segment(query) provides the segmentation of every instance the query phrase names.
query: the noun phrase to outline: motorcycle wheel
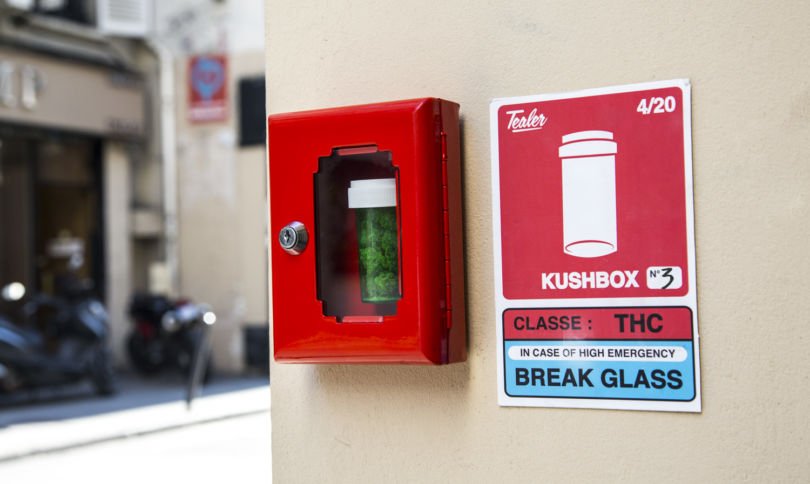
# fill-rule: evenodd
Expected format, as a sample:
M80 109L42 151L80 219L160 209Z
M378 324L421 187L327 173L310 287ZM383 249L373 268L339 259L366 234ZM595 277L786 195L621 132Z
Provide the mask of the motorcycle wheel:
M117 381L110 354L106 348L100 346L94 351L93 359L91 363L89 375L96 391L100 395L111 395L117 392Z
M0 363L0 395L10 393L14 391L19 387L20 383L16 375L13 370Z
M162 355L157 359L154 354L149 351L149 344L139 333L135 332L130 334L127 340L127 349L129 358L132 365L137 372L143 375L152 375L160 371L163 365Z

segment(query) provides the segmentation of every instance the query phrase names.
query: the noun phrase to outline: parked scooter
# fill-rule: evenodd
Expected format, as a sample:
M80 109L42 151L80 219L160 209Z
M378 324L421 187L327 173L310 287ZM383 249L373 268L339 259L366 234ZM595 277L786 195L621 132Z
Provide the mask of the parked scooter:
M151 375L169 368L179 369L187 378L199 374L195 380L202 379L203 383L209 380L213 371L213 362L207 347L207 337L210 326L216 322L216 315L205 305L192 303L186 300L172 300L162 295L139 293L134 295L129 310L134 325L127 339L127 347L130 360L136 370L145 375ZM201 368L195 372L195 362Z
M38 294L26 301L22 309L22 324L15 324L6 317L0 316L0 392L21 389L73 383L89 378L98 394L107 395L116 392L116 379L107 343L108 333L108 316L103 304L91 294L91 289L79 283L56 296ZM16 282L6 285L2 290L2 298L8 303L22 300L27 289L21 284ZM40 320L41 328L32 327L35 316Z

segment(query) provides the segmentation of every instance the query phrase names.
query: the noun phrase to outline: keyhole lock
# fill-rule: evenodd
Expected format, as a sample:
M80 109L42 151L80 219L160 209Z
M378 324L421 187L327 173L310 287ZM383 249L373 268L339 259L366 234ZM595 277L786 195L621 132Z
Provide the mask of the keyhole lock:
M308 235L305 227L303 223L297 221L293 221L281 229L278 236L278 239L281 246L286 252L292 255L298 255L302 253L306 246L308 241Z

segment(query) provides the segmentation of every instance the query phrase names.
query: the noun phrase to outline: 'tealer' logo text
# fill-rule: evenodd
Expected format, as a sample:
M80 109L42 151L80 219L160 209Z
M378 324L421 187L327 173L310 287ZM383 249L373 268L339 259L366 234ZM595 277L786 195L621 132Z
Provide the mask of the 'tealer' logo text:
M585 289L602 289L610 287L615 288L638 288L639 286L636 280L639 271L616 270L611 272L602 271L584 272L564 272L542 273L542 290Z
M527 115L521 115L526 111L522 109L505 112L511 116L506 127L514 133L527 131L540 130L547 123L548 119L543 113L539 113L536 107Z

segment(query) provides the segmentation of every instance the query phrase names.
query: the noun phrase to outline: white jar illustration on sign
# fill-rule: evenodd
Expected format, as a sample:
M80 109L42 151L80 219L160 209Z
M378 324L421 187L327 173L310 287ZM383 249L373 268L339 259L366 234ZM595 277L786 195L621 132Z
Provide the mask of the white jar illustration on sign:
M613 133L608 131L592 130L571 133L563 136L559 152L562 163L563 218L563 248L565 253L576 257L591 258L599 257L617 252L616 192L615 175L615 159L617 151L617 144L613 139Z

